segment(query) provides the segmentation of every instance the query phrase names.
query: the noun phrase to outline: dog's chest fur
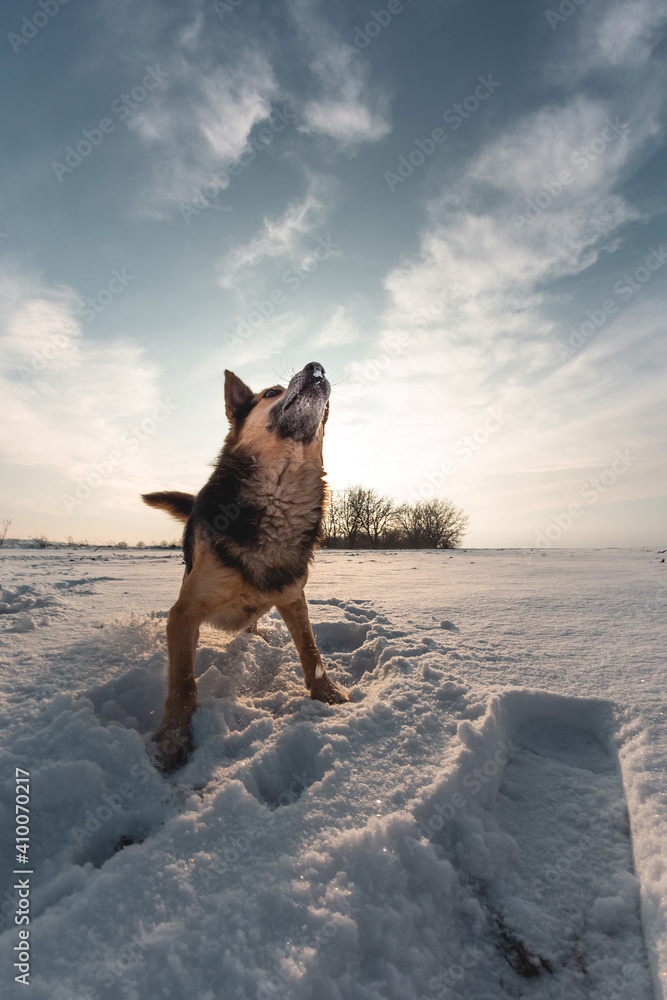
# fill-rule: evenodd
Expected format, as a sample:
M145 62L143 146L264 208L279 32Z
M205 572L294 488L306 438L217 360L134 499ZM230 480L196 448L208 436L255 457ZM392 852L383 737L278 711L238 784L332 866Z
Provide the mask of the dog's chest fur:
M256 547L266 559L279 561L289 555L292 548L305 540L312 541L319 529L322 513L324 490L322 479L322 470L312 466L293 468L287 462L283 469L258 470L248 499L261 510Z
M191 519L192 526L198 523L204 528L209 543L222 563L238 570L251 585L263 592L281 590L306 574L322 518L325 491L322 464L316 460L294 462L293 457L282 457L267 463L261 463L249 456L237 455L227 456L223 454L215 472L197 498Z

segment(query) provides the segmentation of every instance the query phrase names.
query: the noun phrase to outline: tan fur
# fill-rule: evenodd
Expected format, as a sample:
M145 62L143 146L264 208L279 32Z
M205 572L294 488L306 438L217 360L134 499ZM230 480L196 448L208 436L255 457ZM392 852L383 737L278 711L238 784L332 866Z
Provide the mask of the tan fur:
M235 426L233 390L236 377L229 374L226 385L227 414L232 425L225 445L227 455L239 451L253 460L253 501L258 507L270 506L271 520L251 549L247 549L233 539L225 541L231 557L243 556L244 571L251 580L273 566L294 570L295 581L279 590L259 590L237 569L222 563L212 546L210 534L201 524L195 524L191 571L185 573L179 597L169 613L167 631L169 657L168 688L164 718L153 739L159 744L160 764L169 771L184 762L191 748L190 719L196 705L194 661L200 626L204 621L231 633L255 629L257 620L275 606L286 623L299 654L307 687L312 698L331 703L347 702L347 695L332 683L327 674L313 636L304 591L308 574L297 568L296 541L304 532L313 531L319 522L311 499L322 489L322 450L325 416L312 441L306 444L268 431L267 416L276 398L263 399L264 390L253 397L254 406L240 427ZM183 518L167 494L147 494L145 500L153 506L161 506L176 517Z
M258 568L281 561L289 563L289 548L291 541L299 531L314 523L309 501L312 488L322 477L321 458L304 454L304 446L294 442L280 442L283 446L280 450L276 449L261 462L259 479L254 492L260 502L270 502L276 515L270 529L265 532L257 549L246 560L249 566ZM230 543L230 552L240 555L241 547ZM247 449L247 442L245 436L243 442Z

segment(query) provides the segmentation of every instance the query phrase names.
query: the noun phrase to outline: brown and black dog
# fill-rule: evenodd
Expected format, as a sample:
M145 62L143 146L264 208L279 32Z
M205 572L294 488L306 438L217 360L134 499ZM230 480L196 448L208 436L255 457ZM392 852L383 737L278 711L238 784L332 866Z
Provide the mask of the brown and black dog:
M230 428L210 479L196 496L179 492L146 493L141 498L152 507L162 508L186 524L183 540L185 572L179 598L170 610L167 626L169 667L164 719L155 734L161 768L169 772L184 763L191 748L190 720L197 703L194 663L200 623L207 622L228 631L253 630L257 620L275 606L286 623L297 649L311 697L327 703L345 703L349 697L329 679L313 636L304 590L323 514L326 492L322 454L324 428L328 416L330 387L321 364L311 362L292 378L287 388L277 385L255 393L232 372L225 371L225 405Z

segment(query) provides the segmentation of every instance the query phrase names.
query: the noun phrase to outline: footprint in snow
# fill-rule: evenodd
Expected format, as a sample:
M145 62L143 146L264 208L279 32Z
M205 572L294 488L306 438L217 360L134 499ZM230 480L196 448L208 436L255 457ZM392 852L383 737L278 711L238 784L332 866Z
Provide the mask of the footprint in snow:
M519 848L515 862L499 866L480 894L480 901L495 923L497 949L514 972L516 990L522 979L541 976L540 996L546 999L564 996L606 995L603 970L616 964L624 968L627 981L623 994L637 1000L650 1000L652 993L639 908L639 886L635 876L624 789L617 761L594 733L571 726L558 718L539 718L525 722L511 739L517 748L508 761L493 812L499 829L513 838Z

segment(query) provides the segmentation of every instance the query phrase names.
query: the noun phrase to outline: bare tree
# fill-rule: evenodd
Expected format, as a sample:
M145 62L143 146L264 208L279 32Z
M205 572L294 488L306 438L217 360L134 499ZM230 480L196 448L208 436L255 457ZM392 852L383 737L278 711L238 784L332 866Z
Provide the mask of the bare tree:
M328 491L327 504L322 521L320 531L320 538L322 543L329 547L338 547L338 542L342 535L342 525L340 511L339 495L340 491L332 491Z
M332 492L329 506L324 520L322 534L325 541L335 546L354 548L364 523L364 487L354 486Z
M0 538L0 547L2 546L6 537L9 526L12 524L12 519L1 519L0 524L2 527L2 534Z
M380 545L382 537L386 532L394 518L396 513L396 505L392 498L378 494L374 488L364 489L359 486L360 494L359 498L362 511L362 524L370 546L377 549Z
M467 515L450 501L442 498L436 498L428 500L421 500L412 505L404 504L398 509L397 518L403 528L406 548L454 548L459 544L466 531L469 519Z
M466 532L468 517L449 500L438 498L397 506L392 498L379 494L375 489L356 485L332 493L329 506L324 517L321 532L322 543L327 547L367 548L452 548L457 546Z

